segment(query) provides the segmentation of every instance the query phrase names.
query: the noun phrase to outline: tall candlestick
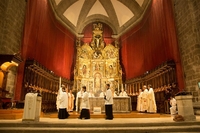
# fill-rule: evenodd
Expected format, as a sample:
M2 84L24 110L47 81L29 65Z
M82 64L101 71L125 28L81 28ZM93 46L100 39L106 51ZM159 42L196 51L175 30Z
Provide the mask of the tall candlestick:
M61 88L61 76L59 79L59 88Z
M119 80L118 82L118 94L119 92Z

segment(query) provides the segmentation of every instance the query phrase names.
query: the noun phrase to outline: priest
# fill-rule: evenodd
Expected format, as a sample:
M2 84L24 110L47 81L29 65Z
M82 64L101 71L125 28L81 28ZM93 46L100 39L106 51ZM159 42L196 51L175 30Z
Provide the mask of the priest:
M149 89L148 94L148 99L149 103L148 101L149 105L147 111L147 112L152 113L156 113L157 111L156 101L155 100L155 95L152 87L149 83L148 87L148 91Z

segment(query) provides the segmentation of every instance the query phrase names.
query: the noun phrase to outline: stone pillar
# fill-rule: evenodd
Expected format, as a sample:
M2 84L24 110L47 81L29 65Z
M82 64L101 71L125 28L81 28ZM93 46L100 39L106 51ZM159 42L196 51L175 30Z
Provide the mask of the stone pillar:
M195 115L194 114L192 99L192 95L183 95L179 96L176 96L175 98L177 102L178 112L178 114L184 117L185 121L195 121L196 119Z

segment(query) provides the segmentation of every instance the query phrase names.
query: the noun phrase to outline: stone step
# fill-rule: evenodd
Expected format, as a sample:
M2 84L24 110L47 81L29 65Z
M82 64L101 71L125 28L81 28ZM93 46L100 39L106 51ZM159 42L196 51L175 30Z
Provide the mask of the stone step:
M108 133L112 132L117 133L129 133L136 132L134 133L166 132L199 132L200 130L200 121L195 121L175 122L171 121L163 122L155 122L156 120L155 118L151 123L151 118L149 119L144 119L142 120L147 120L149 122L137 122L141 120L135 119L117 119L117 118L113 120L95 119L84 120L72 119L59 120L57 119L46 119L45 121L41 120L40 122L24 122L20 121L14 122L5 121L0 123L0 132L3 133L60 133L65 132L74 133L78 132L85 133L99 133L101 132Z
M65 132L74 133L78 132L85 133L112 133L110 132L117 133L134 133L132 132L139 133L151 133L156 132L154 133L163 132L188 132L199 132L200 130L200 129L199 125L190 125L188 126L168 126L162 127L164 126L159 126L135 127L1 127L0 130L1 133L61 133Z

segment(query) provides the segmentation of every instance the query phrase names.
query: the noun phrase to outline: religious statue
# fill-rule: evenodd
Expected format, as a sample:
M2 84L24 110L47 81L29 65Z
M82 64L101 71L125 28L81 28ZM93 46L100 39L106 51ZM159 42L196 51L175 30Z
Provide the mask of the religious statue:
M113 66L111 64L109 67L109 76L112 76L113 72Z
M101 82L100 84L101 79L100 81L101 77L101 76L98 72L96 75L95 73L95 88L101 89L100 88L100 86Z
M118 48L119 47L119 43L116 39L115 43L115 47Z
M102 24L100 23L94 23L93 25L93 29L96 31L102 30Z
M87 69L86 65L83 65L82 69L82 73L85 77L87 73Z
M100 40L100 35L96 35L94 39L96 46L97 50L98 49L100 44L101 38Z
M97 62L95 65L95 70L98 70L96 71L100 70L100 66Z
M81 46L81 42L79 37L76 41L76 45L77 47Z

